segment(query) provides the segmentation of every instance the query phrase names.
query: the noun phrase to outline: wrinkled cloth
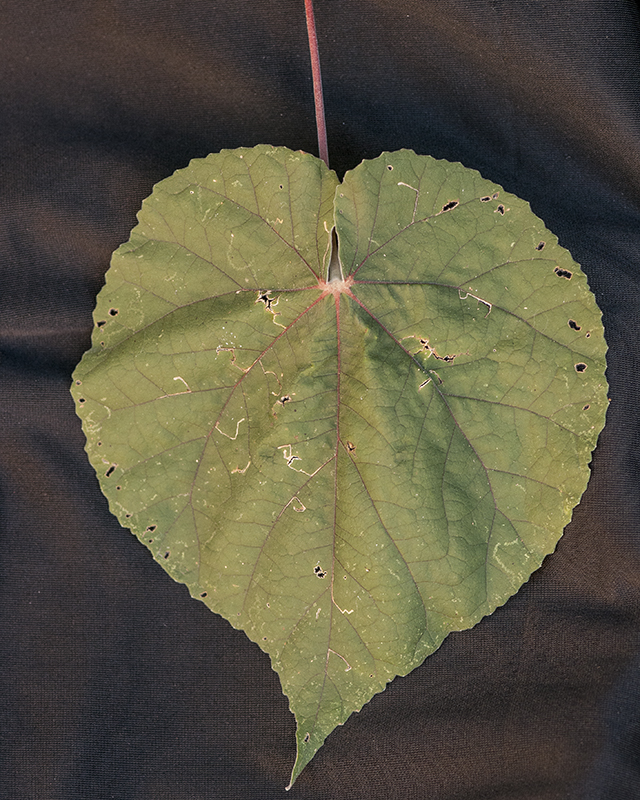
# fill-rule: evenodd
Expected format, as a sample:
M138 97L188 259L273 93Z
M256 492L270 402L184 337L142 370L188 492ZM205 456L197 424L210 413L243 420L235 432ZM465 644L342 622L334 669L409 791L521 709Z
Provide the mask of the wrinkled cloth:
M0 25L0 461L2 762L0 796L9 800L271 800L288 797L304 800L616 800L640 797L640 132L640 16L637 4L623 0L509 2L497 0L315 0L332 167L340 174L385 150L405 148L462 163L525 199L582 266L604 315L611 405L593 460L591 482L555 552L514 598L471 630L450 635L441 648L406 678L398 678L331 736L288 794L284 792L295 756L294 721L268 658L240 632L190 598L112 516L83 450L84 440L69 391L72 370L90 344L93 307L113 250L129 236L137 210L156 182L206 153L264 142L317 153L311 72L302 2L95 0L49 4L7 0Z

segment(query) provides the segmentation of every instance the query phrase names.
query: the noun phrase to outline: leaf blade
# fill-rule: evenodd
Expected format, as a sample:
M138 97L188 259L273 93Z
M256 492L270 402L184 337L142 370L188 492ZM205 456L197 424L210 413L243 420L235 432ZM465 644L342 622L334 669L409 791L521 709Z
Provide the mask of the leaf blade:
M404 151L362 163L339 183L320 161L305 154L262 146L201 158L158 185L143 206L130 241L116 252L96 309L93 345L75 372L73 390L87 439L87 450L113 512L147 545L165 570L269 653L297 721L297 755L290 786L330 733L396 676L409 673L453 631L471 626L511 596L554 547L588 481L588 462L606 413L605 350L600 315L581 270L525 203L467 169ZM334 222L345 279L326 284Z

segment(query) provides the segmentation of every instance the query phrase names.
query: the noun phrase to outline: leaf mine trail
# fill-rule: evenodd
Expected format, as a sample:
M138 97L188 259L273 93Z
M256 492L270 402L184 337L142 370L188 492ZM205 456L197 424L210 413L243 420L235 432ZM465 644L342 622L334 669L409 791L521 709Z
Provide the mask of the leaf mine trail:
M606 415L605 344L601 316L584 273L524 202L470 169L403 150L363 162L339 181L321 160L304 153L261 145L198 158L159 184L144 202L130 240L116 251L97 301L92 346L74 372L72 390L87 442L86 450L111 509L170 575L269 654L298 725L292 784L332 731L398 676L407 674L438 648L450 631L468 629L507 601L552 552L588 482L590 458Z

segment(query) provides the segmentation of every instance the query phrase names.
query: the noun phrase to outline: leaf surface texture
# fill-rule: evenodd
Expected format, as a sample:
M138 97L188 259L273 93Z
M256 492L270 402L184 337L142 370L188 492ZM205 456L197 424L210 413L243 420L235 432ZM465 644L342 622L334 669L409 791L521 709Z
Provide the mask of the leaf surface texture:
M348 172L341 184L319 159L303 153L260 145L200 158L157 185L144 202L130 240L116 251L97 303L92 347L74 373L73 392L87 439L87 451L114 514L145 544L168 573L268 652L297 720L297 750L292 783L332 731L390 681L418 666L452 630L468 629L514 594L554 548L587 484L590 458L606 414L605 345L600 313L581 270L525 202L462 166L405 151L385 154Z

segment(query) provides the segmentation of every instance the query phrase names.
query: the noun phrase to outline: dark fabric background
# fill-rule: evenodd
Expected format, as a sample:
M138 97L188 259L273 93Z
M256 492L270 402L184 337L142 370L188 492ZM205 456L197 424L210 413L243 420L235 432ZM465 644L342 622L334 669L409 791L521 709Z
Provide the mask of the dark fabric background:
M584 267L604 315L609 351L610 413L593 461L590 485L555 553L509 603L472 630L454 635L412 675L397 680L332 735L290 793L284 793L295 754L294 721L266 655L170 580L142 545L111 516L83 450L84 441L69 393L71 371L89 345L92 308L113 250L129 236L138 209L155 182L207 152L264 142L317 152L303 0L4 0L0 5L0 673L1 741L0 796L3 800L276 800L565 800L640 799L640 412L640 14L631 0L316 0L332 165L341 174L367 157L403 147L461 162L526 199Z

